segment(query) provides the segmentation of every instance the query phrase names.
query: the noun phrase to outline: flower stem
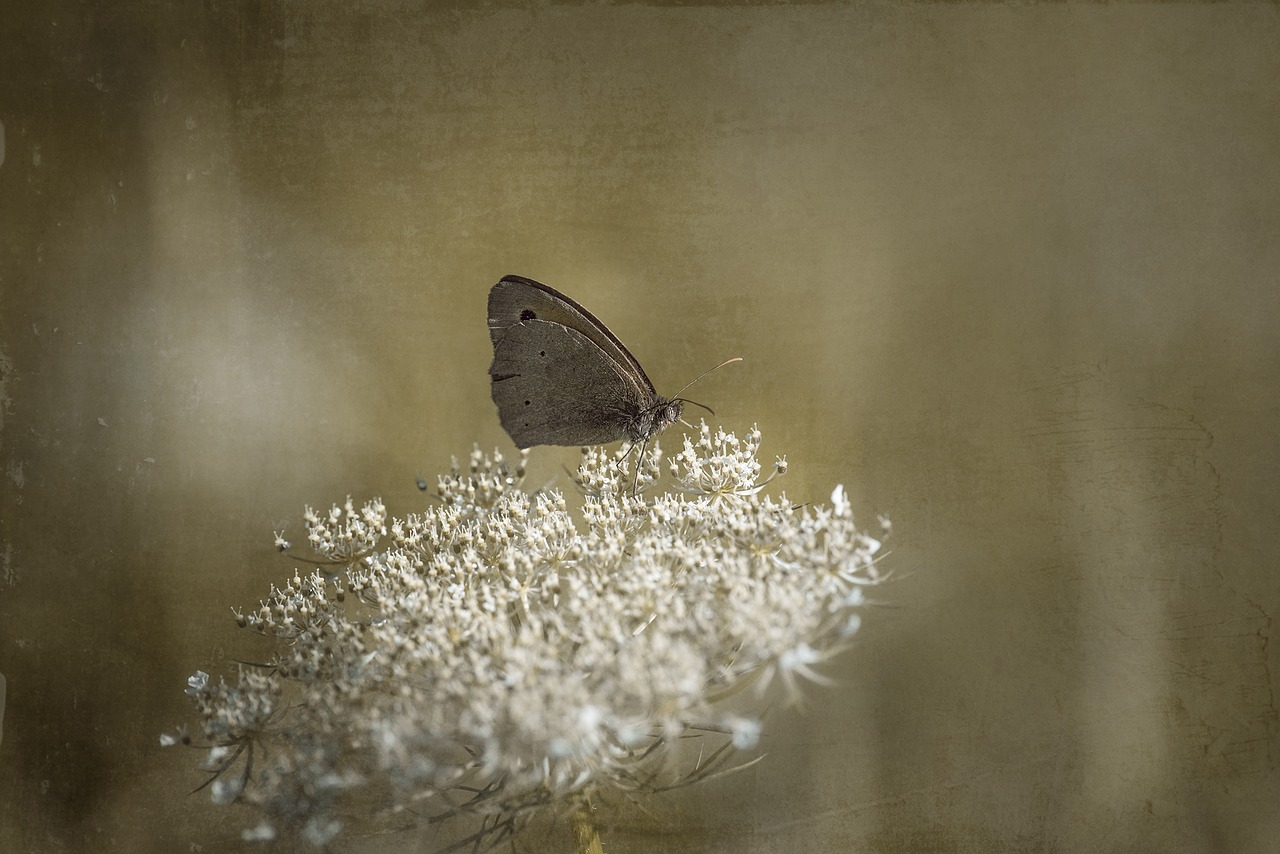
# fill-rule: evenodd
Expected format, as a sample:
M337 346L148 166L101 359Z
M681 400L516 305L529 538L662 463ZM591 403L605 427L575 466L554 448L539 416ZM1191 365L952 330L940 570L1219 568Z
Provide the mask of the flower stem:
M571 814L571 821L577 843L577 851L581 854L603 854L603 845L591 815L593 809L588 796L584 794L575 799Z

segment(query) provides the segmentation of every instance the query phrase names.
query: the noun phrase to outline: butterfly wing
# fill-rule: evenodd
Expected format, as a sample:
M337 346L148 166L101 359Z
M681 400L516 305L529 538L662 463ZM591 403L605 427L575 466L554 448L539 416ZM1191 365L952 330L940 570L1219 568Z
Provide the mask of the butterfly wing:
M656 390L637 360L606 326L587 310L567 296L546 285L520 276L507 275L490 290L488 308L488 326L495 349L508 330L521 323L536 319L553 322L577 331L603 351L620 370L622 377L633 389L632 395L637 399L650 400L656 395Z
M490 367L492 397L498 408L501 424L520 449L538 445L598 445L624 438L637 413L652 401L638 396L634 386L613 358L583 333L562 324L543 320L527 320L509 327L495 345L494 359Z

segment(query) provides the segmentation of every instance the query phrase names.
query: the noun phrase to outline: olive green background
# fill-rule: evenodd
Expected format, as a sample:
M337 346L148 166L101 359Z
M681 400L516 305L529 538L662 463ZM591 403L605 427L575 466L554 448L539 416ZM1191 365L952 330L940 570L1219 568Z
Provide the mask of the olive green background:
M9 684L0 755L0 851L232 851L250 814L210 806L190 751L158 748L158 734L193 718L182 687L197 667L219 673L264 649L232 625L230 607L254 603L295 565L272 551L273 528L299 535L302 506L381 495L397 515L421 507L415 476L433 477L476 443L510 449L488 397L485 292L503 273L522 273L568 291L611 325L667 393L728 356L744 357L695 388L728 428L762 427L766 460L786 454L790 498L821 502L842 482L868 527L883 512L896 523L884 565L894 570L853 649L826 671L840 683L769 715L766 759L743 774L669 797L606 836L609 852L1268 852L1280 845L1277 693L1280 361L1280 12L1275 5L519 5L324 3L10 3L0 21L0 669ZM336 850L412 850L421 836L346 836ZM538 449L532 477L555 478L573 450ZM534 850L566 850L553 830Z

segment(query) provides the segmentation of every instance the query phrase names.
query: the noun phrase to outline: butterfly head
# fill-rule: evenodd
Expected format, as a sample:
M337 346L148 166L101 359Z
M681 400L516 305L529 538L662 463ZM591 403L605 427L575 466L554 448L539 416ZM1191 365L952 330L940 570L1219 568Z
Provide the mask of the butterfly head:
M628 430L628 438L633 442L641 442L661 432L679 420L682 414L684 401L680 399L668 399L657 395L653 405L639 412Z

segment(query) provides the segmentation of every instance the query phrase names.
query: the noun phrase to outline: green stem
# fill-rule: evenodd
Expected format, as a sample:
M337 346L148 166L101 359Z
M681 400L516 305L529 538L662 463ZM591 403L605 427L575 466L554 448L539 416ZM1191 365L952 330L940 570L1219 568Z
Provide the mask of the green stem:
M588 795L584 794L576 799L571 815L571 821L577 844L578 854L603 854L603 844L591 815L593 809Z

